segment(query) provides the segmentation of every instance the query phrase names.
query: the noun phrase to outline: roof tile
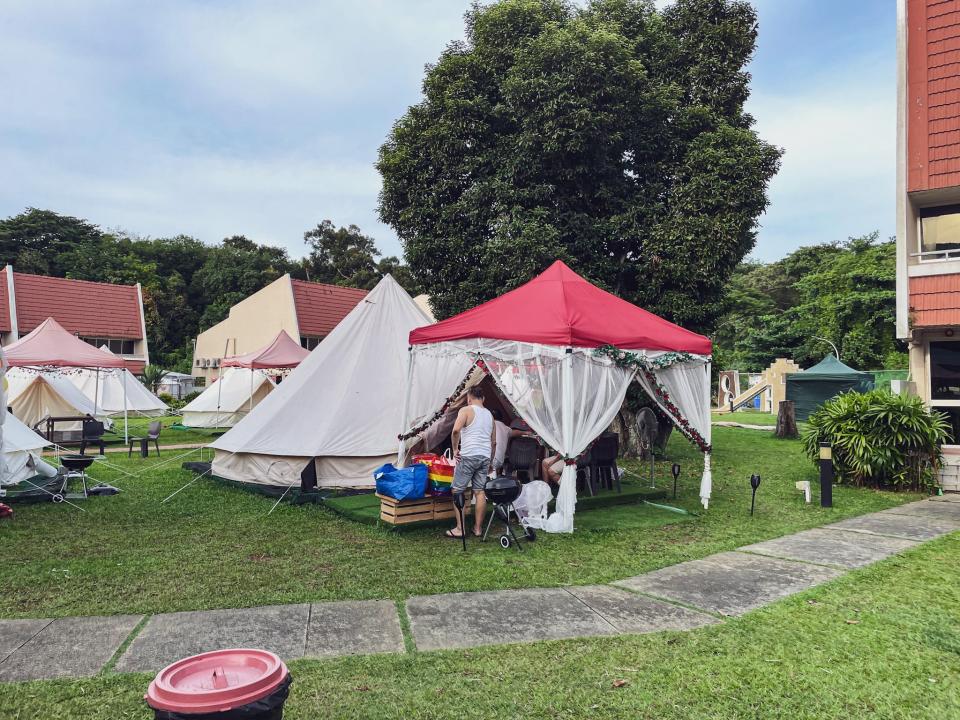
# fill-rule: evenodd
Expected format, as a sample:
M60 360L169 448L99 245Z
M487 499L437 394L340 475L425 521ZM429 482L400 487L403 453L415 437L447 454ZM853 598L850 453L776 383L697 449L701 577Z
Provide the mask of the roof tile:
M52 317L70 332L85 336L131 339L142 339L142 330L136 285L121 285L27 274L14 272L14 285L18 330L21 336L33 330L48 317Z
M298 323L301 336L325 337L367 294L366 290L298 280L292 280L293 290Z

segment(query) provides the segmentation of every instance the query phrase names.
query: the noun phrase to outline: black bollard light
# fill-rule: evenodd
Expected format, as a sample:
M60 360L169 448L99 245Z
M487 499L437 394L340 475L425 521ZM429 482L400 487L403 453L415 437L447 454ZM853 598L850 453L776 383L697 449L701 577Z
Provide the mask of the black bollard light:
M674 481L673 490L673 499L676 499L677 495L677 483L681 470L679 463L674 463L671 468L671 472L673 476Z
M819 447L820 487L820 498L822 507L832 507L832 487L834 475L834 471L832 457L832 446L827 442L820 442Z
M755 500L756 494L761 482L761 477L757 474L752 474L750 480L752 490L752 494L751 507L750 513L752 517L754 513L755 504Z

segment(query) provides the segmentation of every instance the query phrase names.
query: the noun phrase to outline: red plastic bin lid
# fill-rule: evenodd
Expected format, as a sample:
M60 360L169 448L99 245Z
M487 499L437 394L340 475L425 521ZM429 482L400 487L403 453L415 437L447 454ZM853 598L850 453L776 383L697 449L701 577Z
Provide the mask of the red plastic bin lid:
M196 714L223 712L257 701L273 692L287 678L288 670L279 657L269 651L254 649L230 649L207 652L177 661L160 671L149 686L145 698L149 706L154 709Z

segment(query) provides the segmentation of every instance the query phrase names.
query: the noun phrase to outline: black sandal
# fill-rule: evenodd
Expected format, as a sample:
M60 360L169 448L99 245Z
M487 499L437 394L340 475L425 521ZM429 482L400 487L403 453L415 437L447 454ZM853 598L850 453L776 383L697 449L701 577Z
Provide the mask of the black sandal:
M444 534L446 538L453 539L462 539L463 535L457 535L452 533L454 533L453 529L448 529Z

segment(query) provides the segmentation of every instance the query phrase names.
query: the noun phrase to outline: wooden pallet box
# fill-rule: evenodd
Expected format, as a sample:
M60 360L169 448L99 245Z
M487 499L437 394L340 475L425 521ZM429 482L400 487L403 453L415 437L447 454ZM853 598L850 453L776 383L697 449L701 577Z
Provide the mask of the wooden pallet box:
M451 497L427 497L419 499L399 501L393 498L377 493L376 495L380 500L380 520L395 525L400 525L418 522L454 519L456 510ZM466 514L470 513L469 505L465 510Z

